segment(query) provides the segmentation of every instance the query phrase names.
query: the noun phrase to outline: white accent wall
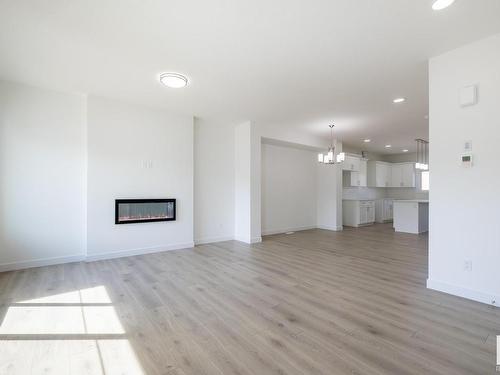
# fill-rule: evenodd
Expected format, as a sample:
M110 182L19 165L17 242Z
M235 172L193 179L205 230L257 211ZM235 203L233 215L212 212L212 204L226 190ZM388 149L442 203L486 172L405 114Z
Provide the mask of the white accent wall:
M235 141L234 137L235 125L229 122L201 119L195 119L194 140L194 237L196 243L203 243L229 240L234 238L235 223Z
M189 247L193 246L193 117L173 115L163 111L122 103L117 101L90 96L88 100L88 200L87 221L88 237L87 242L89 259L96 259ZM177 210L176 221L119 225L114 224L114 200L128 198L176 198Z
M0 270L28 267L34 265L50 264L83 259L85 251L85 102L85 96L64 93L11 83L0 82Z
M263 235L315 228L317 220L317 153L309 150L263 143L262 148L262 231Z
M500 202L499 198L500 186L499 160L500 138L500 33L487 39L479 41L431 59L429 67L430 83L430 243L428 287L483 302L498 305L500 301L500 273L498 269L500 262ZM469 107L459 107L459 88L473 84L478 85L479 103ZM462 168L460 160L465 141L472 141L473 168ZM466 270L465 262L471 262L470 270Z
M103 259L193 246L193 118L107 99L53 91L15 83L0 82L0 271L73 261ZM150 198L177 198L177 220L173 222L114 225L114 201L118 198Z

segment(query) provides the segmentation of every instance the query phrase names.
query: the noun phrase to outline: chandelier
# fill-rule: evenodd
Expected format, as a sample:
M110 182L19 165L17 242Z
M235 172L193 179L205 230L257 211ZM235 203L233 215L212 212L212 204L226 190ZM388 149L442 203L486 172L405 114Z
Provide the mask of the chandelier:
M421 139L416 139L417 146L417 150L415 168L419 170L426 171L429 169L429 163L428 148L429 142L426 141Z
M319 153L318 156L318 161L319 163L328 164L337 164L343 162L345 159L345 153L340 153L336 155L335 154L335 148L334 143L333 132L334 124L330 124L332 125L329 125L331 133L331 142L327 154Z

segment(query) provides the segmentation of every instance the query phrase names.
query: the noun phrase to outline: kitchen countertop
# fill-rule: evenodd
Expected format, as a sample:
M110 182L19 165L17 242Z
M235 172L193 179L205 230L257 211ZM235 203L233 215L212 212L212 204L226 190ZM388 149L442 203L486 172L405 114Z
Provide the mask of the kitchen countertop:
M343 201L374 201L378 199L376 199L343 199Z
M395 204L396 202L403 203L429 203L429 200L415 199L413 200L394 200Z

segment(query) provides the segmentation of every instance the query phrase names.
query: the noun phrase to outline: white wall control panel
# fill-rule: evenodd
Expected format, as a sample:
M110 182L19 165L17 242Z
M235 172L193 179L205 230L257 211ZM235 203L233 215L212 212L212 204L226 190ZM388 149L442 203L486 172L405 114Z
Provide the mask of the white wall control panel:
M469 106L477 104L477 86L475 85L470 85L472 86L468 86L461 88L460 93L460 105L463 107Z

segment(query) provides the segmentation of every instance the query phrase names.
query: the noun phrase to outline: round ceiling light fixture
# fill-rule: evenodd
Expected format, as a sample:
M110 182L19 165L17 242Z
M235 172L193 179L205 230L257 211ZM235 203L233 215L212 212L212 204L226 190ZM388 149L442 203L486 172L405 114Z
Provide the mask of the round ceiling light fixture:
M402 97L401 98L397 98L392 101L395 103L401 103L406 101L406 98Z
M409 152L409 150L407 149L403 149L402 152L405 153Z
M371 139L364 139L363 142L366 143L370 143L371 141Z
M454 0L437 0L433 3L432 8L434 10L441 10L446 8L453 4L456 1Z
M168 87L173 88L182 88L188 85L188 78L185 76L179 73L171 72L164 72L166 73L161 73L159 78L161 83Z

